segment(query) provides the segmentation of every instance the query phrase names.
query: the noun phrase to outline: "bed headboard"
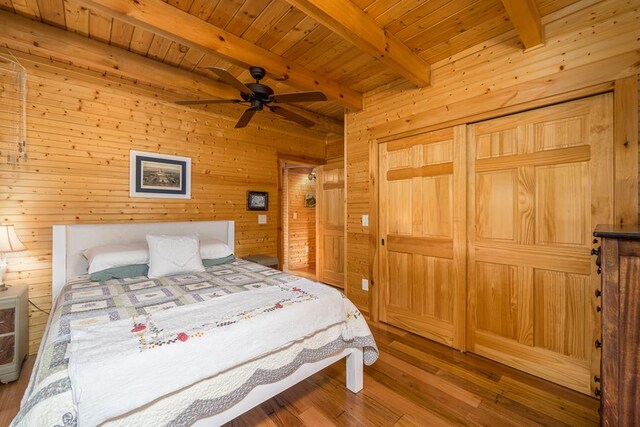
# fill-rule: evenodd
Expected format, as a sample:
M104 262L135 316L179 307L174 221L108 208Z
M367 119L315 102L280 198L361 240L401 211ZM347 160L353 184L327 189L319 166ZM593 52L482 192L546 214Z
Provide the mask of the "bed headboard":
M193 222L128 223L98 224L53 225L52 288L52 300L54 304L58 294L68 279L86 273L88 269L87 261L81 252L90 247L120 243L127 243L146 242L146 234L180 235L189 234L196 234L202 239L215 238L224 242L234 251L234 221L197 221Z

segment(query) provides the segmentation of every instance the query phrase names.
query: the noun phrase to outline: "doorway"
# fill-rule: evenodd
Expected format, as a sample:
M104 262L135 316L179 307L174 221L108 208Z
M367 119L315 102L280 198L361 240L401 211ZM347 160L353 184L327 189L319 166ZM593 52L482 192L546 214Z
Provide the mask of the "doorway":
M282 221L283 255L282 267L283 271L316 280L316 166L311 164L304 164L286 161L282 166Z

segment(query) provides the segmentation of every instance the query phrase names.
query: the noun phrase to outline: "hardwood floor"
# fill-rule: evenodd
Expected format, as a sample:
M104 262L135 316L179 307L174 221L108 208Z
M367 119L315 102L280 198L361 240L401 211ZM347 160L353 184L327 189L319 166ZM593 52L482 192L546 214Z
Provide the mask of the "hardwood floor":
M28 384L33 366L35 362L36 356L34 355L28 356L23 364L20 376L16 381L5 384L0 384L0 427L8 426L17 413L20 407L20 403Z
M598 400L471 354L464 354L398 329L381 324L371 327L381 351L380 359L372 366L365 368L365 389L356 395L345 389L345 363L338 363L313 376L257 407L227 425L231 426L374 426L427 426L467 425L506 426L561 425L586 426L599 424ZM26 387L35 357L31 356L25 364L20 379L13 383L0 386L0 426L7 425L17 411L23 391Z

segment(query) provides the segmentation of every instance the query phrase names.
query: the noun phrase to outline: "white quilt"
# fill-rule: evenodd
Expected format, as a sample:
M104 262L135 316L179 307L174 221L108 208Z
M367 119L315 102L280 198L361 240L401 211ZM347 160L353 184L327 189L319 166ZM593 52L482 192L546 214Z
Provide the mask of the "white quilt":
M163 396L285 347L326 328L345 322L345 307L342 295L333 289L302 278L291 283L267 287L250 292L233 294L200 303L93 326L72 326L69 353L69 374L78 425L93 426L135 410ZM188 363L183 362L188 353Z

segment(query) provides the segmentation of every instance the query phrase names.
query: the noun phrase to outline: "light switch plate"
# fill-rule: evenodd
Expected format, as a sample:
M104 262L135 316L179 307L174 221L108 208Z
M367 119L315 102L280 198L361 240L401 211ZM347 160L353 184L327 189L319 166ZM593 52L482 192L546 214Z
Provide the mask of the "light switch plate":
M362 279L362 290L367 291L369 290L369 283L367 279Z
M267 215L261 214L262 215L258 215L258 224L267 224Z
M362 215L362 226L368 227L369 225L369 220L368 215Z

